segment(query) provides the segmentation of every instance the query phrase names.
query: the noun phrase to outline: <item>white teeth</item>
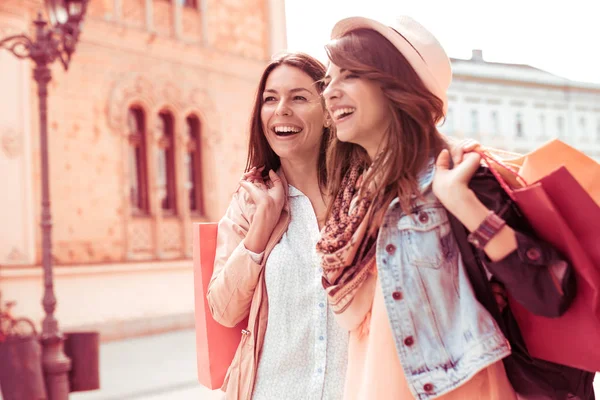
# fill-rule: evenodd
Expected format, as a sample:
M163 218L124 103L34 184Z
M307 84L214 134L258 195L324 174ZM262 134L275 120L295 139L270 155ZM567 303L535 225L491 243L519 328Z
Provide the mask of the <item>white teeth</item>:
M288 126L276 126L275 128L274 126L274 131L280 133L286 133L290 132L297 133L301 131L301 129L299 128Z
M342 116L346 114L350 114L354 112L357 109L353 108L341 108L334 111L333 115L335 119L338 119Z

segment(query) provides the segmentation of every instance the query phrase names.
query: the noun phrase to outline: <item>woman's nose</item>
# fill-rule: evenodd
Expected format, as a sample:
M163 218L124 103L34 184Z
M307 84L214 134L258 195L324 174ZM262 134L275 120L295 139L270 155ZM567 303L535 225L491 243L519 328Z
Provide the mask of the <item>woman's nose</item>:
M290 116L292 113L291 108L283 101L279 103L276 110L276 115L281 116Z
M340 94L339 89L334 84L330 83L325 89L323 92L323 96L326 101L329 100L336 99L334 98L339 98Z

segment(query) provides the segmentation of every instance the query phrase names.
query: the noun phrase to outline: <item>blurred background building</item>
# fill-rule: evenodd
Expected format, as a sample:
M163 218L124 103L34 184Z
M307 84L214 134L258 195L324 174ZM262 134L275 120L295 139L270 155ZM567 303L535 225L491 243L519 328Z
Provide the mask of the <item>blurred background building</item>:
M68 74L56 62L49 92L49 151L55 287L58 303L56 314L63 330L96 329L107 340L193 326L193 276L191 262L191 222L219 220L226 207L245 164L247 126L258 78L271 54L286 47L284 1L260 0L92 0L89 5L82 36ZM40 321L44 313L40 303L43 289L41 261L39 136L36 87L31 77L32 64L0 51L0 287L4 300L18 301L13 313ZM43 0L4 0L0 2L0 37L30 31L37 12L44 9Z
M482 50L474 50L470 60L452 59L453 79L449 92L449 107L446 121L440 130L450 135L474 138L487 145L521 153L530 151L551 139L556 137L600 161L600 84L571 81L527 65L484 62Z

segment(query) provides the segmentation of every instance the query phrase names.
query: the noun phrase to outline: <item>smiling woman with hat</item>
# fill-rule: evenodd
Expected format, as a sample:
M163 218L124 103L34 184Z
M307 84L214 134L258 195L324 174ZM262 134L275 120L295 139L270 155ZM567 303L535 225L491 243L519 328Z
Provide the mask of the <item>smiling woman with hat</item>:
M452 76L449 58L435 37L412 18L400 17L393 29L371 19L356 17L339 21L333 29L332 40L326 47L330 62L325 79L325 104L335 124L337 139L333 139L327 154L328 180L332 201L317 249L322 257L323 281L331 308L350 334L345 399L405 399L508 400L517 398L502 362L512 351L495 317L501 310L487 310L475 295L466 266L474 264L491 290L490 277L529 309L541 315L556 316L565 311L574 295L572 267L549 245L523 232L531 232L488 171L480 165L479 154L471 152L450 159L448 145L436 128L447 110L447 92ZM475 254L468 258L456 238L455 225L470 232L466 246ZM532 247L544 255L533 261L525 256ZM469 188L474 181L485 183L483 192ZM485 199L500 199L492 204Z

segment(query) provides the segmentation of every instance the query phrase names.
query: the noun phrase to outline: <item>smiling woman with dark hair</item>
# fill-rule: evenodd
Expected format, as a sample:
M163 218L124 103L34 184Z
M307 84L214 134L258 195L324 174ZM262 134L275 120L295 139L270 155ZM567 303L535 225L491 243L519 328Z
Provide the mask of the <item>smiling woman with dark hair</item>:
M330 123L321 95L325 67L309 55L294 53L278 57L267 66L260 80L252 115L247 166L245 173L226 213L218 226L218 244L213 276L209 286L208 299L214 319L225 326L234 326L248 316L248 324L223 386L227 399L342 399L347 357L347 332L336 324L321 286L321 275L315 247L326 210L326 185L325 150L330 138Z

